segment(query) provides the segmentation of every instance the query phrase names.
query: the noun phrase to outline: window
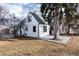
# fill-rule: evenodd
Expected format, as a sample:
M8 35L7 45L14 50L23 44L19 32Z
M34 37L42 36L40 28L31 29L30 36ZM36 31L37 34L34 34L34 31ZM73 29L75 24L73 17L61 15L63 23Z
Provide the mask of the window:
M26 31L28 31L28 27L26 27Z
M28 16L28 22L31 22L32 17L30 16Z
M36 32L36 26L33 26L33 32Z
M43 32L47 32L47 26L43 26Z

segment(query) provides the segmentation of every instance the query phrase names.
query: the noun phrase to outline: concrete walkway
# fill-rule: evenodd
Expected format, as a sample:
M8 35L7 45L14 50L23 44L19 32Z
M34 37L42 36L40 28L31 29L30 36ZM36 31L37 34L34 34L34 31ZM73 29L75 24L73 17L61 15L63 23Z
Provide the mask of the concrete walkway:
M59 36L60 40L53 40L54 36L53 35L49 35L49 36L39 38L47 41L49 41L59 43L66 44L69 40L71 37L69 36Z

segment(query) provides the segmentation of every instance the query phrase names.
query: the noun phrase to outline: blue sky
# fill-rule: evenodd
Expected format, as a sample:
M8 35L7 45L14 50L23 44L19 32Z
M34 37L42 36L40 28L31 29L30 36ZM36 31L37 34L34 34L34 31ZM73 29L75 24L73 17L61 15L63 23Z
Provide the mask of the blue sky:
M40 11L40 7L41 5L40 4L32 3L0 3L0 6L4 6L3 7L8 9L10 12L11 13L17 14L15 15L19 17L20 17L24 15L28 15L26 14L30 11Z

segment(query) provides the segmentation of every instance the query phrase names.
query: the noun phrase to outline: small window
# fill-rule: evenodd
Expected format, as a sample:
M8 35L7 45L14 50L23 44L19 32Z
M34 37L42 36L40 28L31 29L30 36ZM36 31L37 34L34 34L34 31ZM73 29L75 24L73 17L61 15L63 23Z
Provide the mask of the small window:
M28 27L26 27L26 31L28 31Z
M33 26L33 32L36 32L36 26Z
M47 26L43 26L43 32L47 32Z
M31 18L32 20L31 16L28 16L28 22L31 22Z

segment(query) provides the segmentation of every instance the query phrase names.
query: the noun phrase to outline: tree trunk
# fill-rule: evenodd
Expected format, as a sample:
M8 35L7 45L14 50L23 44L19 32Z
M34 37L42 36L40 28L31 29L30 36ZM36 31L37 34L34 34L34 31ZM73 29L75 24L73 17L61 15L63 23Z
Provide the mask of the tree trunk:
M22 32L20 27L20 35L22 35Z
M50 30L50 35L54 34L53 33L53 29L54 31L53 26L51 23Z
M70 25L68 25L67 32L67 34L71 34L69 33L70 31Z
M59 20L57 16L55 20L54 18L54 39L57 40L59 39Z

